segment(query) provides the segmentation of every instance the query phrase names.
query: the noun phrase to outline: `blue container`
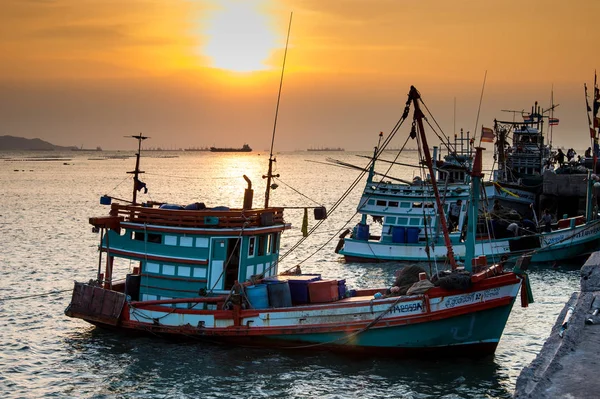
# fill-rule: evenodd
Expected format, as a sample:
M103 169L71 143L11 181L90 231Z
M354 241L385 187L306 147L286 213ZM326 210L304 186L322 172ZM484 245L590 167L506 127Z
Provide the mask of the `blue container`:
M419 234L420 232L420 228L416 227L408 227L406 233L406 242L409 243L413 244L418 243Z
M346 286L345 284L346 280L344 279L342 280L338 280L338 290L339 298L342 299L346 296Z
M266 285L267 283L268 298L270 306L274 308L291 307L292 303L290 287L288 281L274 280L265 280Z
M406 228L403 226L393 226L392 229L392 242L395 243L406 243Z
M356 227L356 237L355 237L357 240L368 241L369 237L369 225L359 223Z
M255 309L265 309L269 308L269 302L267 284L257 284L257 285L246 287L246 294L251 305Z
M305 304L309 303L308 284L313 281L317 281L321 279L321 274L305 274L303 275L299 275L289 276L288 281L289 286L291 295L291 299L293 304Z
M110 196L104 195L100 197L100 204L103 205L111 205L111 202L112 198Z

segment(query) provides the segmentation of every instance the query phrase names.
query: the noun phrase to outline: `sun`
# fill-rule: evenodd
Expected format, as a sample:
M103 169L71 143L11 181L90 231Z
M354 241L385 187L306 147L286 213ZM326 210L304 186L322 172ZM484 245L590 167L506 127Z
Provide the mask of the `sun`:
M211 59L212 67L237 72L250 72L263 70L271 68L265 63L277 46L277 38L275 34L270 28L269 19L259 8L261 1L243 0L228 0L221 3L221 8L214 11L213 16L209 18L205 32L208 41L203 50L204 55Z

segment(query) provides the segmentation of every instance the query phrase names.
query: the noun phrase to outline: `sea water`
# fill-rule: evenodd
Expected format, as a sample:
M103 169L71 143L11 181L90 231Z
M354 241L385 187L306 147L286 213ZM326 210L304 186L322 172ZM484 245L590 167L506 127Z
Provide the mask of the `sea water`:
M100 204L102 194L130 200L133 191L130 172L134 167L133 152L105 153L0 153L0 394L2 398L318 398L511 398L518 374L538 353L564 303L579 286L579 268L565 265L532 268L530 275L535 301L528 308L514 307L495 355L475 361L456 359L439 360L353 357L326 352L293 351L231 347L207 343L167 341L153 336L133 337L97 328L81 320L66 317L63 312L68 305L74 280L83 281L96 277L99 235L92 232L88 217L107 215L109 208ZM334 251L341 227L351 228L360 220L355 211L365 180L358 170L323 164L328 156L365 167L369 153L338 152L334 153L292 152L276 154L277 189L271 192L270 205L296 208L323 205L331 212L325 222L297 250L283 258L280 271L300 265L304 273L319 273L325 278L345 278L349 288L392 285L397 264L344 263ZM251 178L255 206L263 205L268 152L254 152L247 154L214 154L206 152L146 152L142 158L140 179L147 184L148 193L138 192L138 201L154 200L184 205L200 201L209 206L241 207L246 184L243 174ZM282 235L281 255L300 240L303 209L287 209L286 220L294 226ZM388 173L407 180L419 174L418 169L402 167ZM398 162L415 163L416 153L400 156ZM338 207L338 200L355 181L357 186ZM120 265L123 278L132 265ZM311 218L309 229L317 222ZM388 172L384 164L379 172Z

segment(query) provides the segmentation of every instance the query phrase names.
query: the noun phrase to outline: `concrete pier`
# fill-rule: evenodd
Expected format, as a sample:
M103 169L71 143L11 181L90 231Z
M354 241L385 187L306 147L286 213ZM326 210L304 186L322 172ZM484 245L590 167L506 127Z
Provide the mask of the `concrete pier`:
M581 270L581 291L573 293L558 317L550 335L539 354L530 365L524 368L516 381L515 398L551 399L558 398L596 398L600 397L600 324L600 314L592 316L592 303L596 297L593 307L600 307L600 251L592 254Z

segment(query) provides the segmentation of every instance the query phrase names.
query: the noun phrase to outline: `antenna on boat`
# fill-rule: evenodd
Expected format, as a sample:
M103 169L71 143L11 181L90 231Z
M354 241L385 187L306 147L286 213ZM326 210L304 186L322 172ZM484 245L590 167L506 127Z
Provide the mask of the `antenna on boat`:
M264 207L267 208L269 207L269 201L271 186L271 181L272 177L279 177L279 174L275 175L272 175L272 164L276 161L273 157L273 153L274 143L277 121L279 107L282 87L283 80L289 40L290 35L293 12L289 14L290 16L287 35L282 68L279 88L273 129L271 145L270 150L269 162L267 175L263 175L267 180L265 195L265 203Z
M139 135L125 136L126 137L134 138L138 140L138 150L136 154L136 161L135 170L126 173L134 174L134 179L132 204L135 205L136 203L137 193L140 183L138 178L139 174L146 173L143 171L139 170L140 157L141 151L141 147L142 141L148 139L148 136L144 136L140 132Z
M479 103L477 115L476 120L476 125L474 130L474 134L478 133L477 132L478 121L479 119L481 106L483 98L485 86L487 75L487 71L486 69L484 76L484 77L481 94ZM479 146L481 146L482 135L480 135L480 139Z

